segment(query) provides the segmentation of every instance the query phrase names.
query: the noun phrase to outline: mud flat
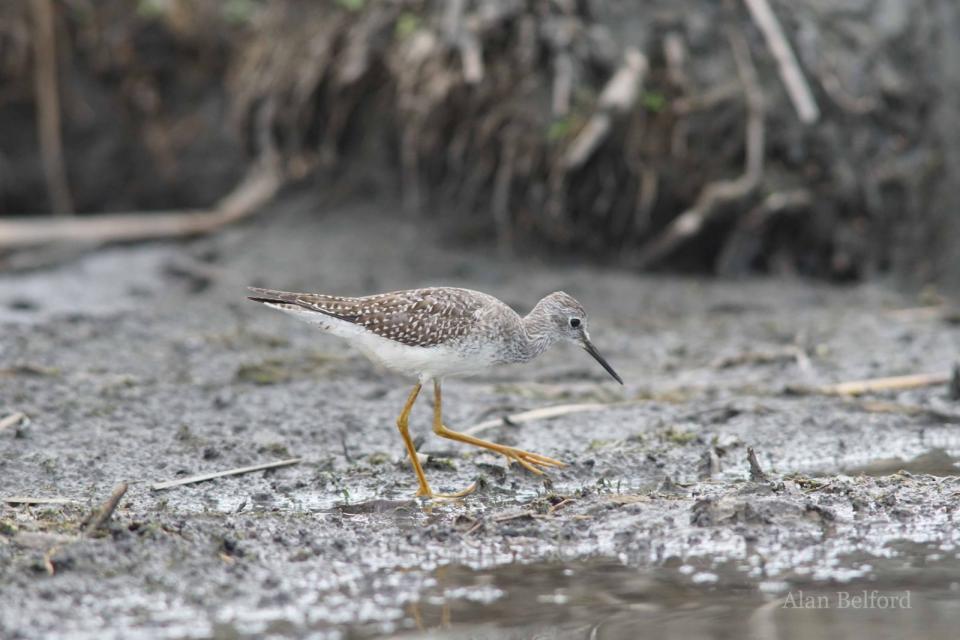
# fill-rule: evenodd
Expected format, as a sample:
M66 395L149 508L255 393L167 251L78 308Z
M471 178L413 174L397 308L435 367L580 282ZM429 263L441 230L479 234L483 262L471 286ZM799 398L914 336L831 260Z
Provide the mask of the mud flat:
M364 637L431 630L437 637L630 637L641 624L654 635L792 637L807 635L954 637L951 622L960 615L957 510L960 410L943 383L850 396L824 393L828 384L888 376L949 373L956 359L960 329L950 314L874 284L840 289L799 282L714 282L647 277L564 262L499 260L419 221L384 222L372 214L389 204L340 204L319 215L309 196L291 196L255 221L192 243L109 248L64 266L0 277L0 419L23 412L0 432L0 564L0 636L5 638L214 637ZM591 312L591 336L628 383L622 388L579 351L558 349L533 364L445 384L447 422L460 430L498 419L481 434L569 462L545 479L430 434L429 401L421 400L411 419L431 481L438 490L459 489L476 480L482 487L463 502L423 505L410 499L416 486L394 424L410 384L374 367L342 343L244 300L245 284L345 293L370 292L438 283L481 288L526 311L540 295L559 288L575 294ZM159 490L153 483L292 458L299 464ZM528 422L501 419L529 409L594 402L588 410ZM121 482L129 488L103 526L91 528L89 517ZM862 594L872 606L841 606ZM759 468L751 472L747 448L753 448Z

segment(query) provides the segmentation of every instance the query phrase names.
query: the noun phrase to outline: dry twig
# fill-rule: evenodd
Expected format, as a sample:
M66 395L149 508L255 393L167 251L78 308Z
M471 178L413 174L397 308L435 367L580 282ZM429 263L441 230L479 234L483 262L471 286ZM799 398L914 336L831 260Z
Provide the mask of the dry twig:
M60 497L45 498L41 497L15 496L0 498L0 502L8 504L39 505L47 505L70 504L77 503L77 500Z
M938 373L925 373L850 381L817 387L807 391L829 395L851 396L888 391L897 391L946 384L951 380L952 372L942 372Z
M800 68L796 58L780 24L770 6L768 0L744 0L747 7L754 21L763 34L767 44L778 64L780 75L800 120L804 124L813 124L819 119L820 113L818 106Z
M101 507L90 515L83 532L84 536L89 536L94 533L109 520L121 500L126 493L128 489L127 483L120 483L113 491L110 497L105 501Z
M66 176L61 129L61 113L58 87L56 43L53 6L51 0L31 0L30 7L34 23L34 72L35 96L37 111L37 128L45 178L52 207L55 213L64 214L73 212L73 203Z
M27 417L23 412L16 412L0 420L0 432L7 428L16 426Z
M0 249L20 248L50 243L86 243L91 244L182 237L207 233L251 215L274 196L284 182L277 161L267 161L255 166L252 172L210 210L145 213L110 214L79 218L46 218L34 220L0 220Z
M467 434L473 435L489 429L507 425L513 425L534 420L551 418L581 412L599 410L620 405L625 403L582 403L578 404L559 405L531 410L499 418L484 421L462 431Z
M516 519L527 517L532 517L536 515L533 510L526 510L524 511L507 514L493 518L493 522L500 523Z
M624 505L634 504L644 502L650 502L651 498L647 495L635 494L618 494L614 495L606 496L606 500L612 503L623 506Z
M52 560L54 555L59 551L60 547L57 544L46 551L43 556L43 561L44 567L50 577L51 576L55 575L55 567Z
M960 324L960 308L938 304L919 307L896 309L886 311L884 315L903 321L916 321L939 320L952 324Z
M184 485L202 482L227 476L238 475L297 464L302 461L302 458L293 458L284 460L268 463L246 467L237 468L224 471L197 475L170 481L162 482L151 485L150 489L155 491L162 490Z

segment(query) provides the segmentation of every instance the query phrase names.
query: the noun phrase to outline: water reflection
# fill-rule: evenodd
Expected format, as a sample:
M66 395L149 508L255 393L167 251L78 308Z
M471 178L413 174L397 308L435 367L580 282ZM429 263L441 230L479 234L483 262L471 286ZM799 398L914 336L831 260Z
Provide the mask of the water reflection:
M945 449L933 449L907 461L900 457L880 459L859 467L843 470L845 474L853 476L859 475L880 476L890 475L902 470L915 474L928 474L936 476L953 476L960 475L960 459L944 450Z
M956 638L955 621L960 619L960 586L941 571L929 581L917 572L891 572L891 578L829 585L777 583L759 590L733 569L721 571L717 584L704 588L678 572L665 570L644 573L607 560L587 563L511 565L487 571L475 571L463 566L447 566L435 571L436 586L426 590L418 602L409 604L405 624L408 638L430 631L430 637L455 639L512 638L680 638L688 640L723 638L756 638L760 640L791 640L795 638Z

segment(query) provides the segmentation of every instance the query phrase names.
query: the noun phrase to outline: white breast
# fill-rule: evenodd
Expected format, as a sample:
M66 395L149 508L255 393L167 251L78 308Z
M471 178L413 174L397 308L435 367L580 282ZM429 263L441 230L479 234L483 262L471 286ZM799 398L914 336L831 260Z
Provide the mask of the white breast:
M496 361L494 349L477 346L467 349L457 349L442 345L427 347L409 346L379 336L361 326L294 305L267 303L271 307L278 309L316 326L329 333L345 339L371 360L387 368L402 374L418 378L422 383L448 376L459 376L480 373Z

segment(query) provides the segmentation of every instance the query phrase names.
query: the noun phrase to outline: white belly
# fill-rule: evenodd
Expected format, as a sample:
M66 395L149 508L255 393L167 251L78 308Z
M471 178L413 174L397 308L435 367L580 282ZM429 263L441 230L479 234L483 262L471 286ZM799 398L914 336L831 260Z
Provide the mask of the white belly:
M482 353L474 353L467 357L461 351L445 346L420 347L405 345L368 333L368 335L351 343L369 358L387 368L406 375L415 376L422 382L449 376L460 376L478 373L488 368L492 362Z
M421 383L449 376L459 376L476 374L490 367L496 361L494 349L478 347L463 350L441 345L428 347L410 346L381 337L356 324L290 305L267 304L272 307L288 313L316 326L333 335L344 338L371 360L401 374L419 378Z

